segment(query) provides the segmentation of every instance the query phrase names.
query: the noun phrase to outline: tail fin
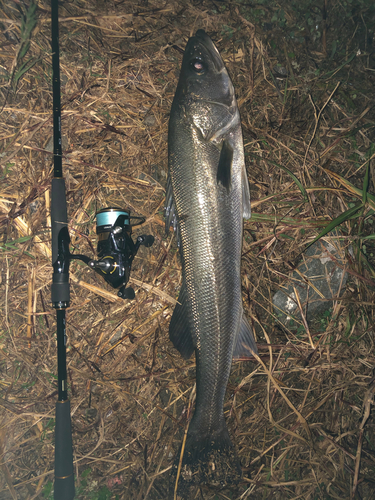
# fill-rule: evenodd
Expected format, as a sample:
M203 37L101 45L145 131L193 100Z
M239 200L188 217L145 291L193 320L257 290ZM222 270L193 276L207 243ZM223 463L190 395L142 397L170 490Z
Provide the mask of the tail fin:
M240 462L234 447L232 443L226 426L224 421L224 424L219 432L215 432L208 435L202 435L202 433L196 433L188 432L185 444L178 483L178 494L185 498L189 498L189 493L192 487L204 484L218 488L223 488L231 484L239 482L242 476L242 472ZM177 455L172 469L171 478L171 488L175 488L181 454L181 448Z

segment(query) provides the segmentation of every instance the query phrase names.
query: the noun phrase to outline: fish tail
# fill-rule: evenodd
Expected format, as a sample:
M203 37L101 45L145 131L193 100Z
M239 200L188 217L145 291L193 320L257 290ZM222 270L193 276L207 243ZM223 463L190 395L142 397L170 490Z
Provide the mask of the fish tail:
M218 488L223 488L231 484L238 483L242 476L241 465L235 449L231 441L225 421L219 430L205 434L201 431L195 432L198 426L194 426L188 432L183 452L180 473L178 480L178 494L185 497L193 486L204 484ZM180 450L176 457L172 472L171 479L175 483L177 477L183 444Z

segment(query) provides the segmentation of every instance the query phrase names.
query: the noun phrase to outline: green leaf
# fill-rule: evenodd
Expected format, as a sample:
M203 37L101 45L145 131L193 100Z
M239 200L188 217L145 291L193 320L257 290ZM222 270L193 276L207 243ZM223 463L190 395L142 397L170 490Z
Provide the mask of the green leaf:
M16 87L19 79L33 67L39 60L40 59L30 59L30 60L23 62L15 74L13 80L13 86Z
M278 236L285 239L290 239L294 241L295 239L295 238L287 234L283 233Z
M257 159L265 161L283 170L284 171L291 177L298 187L303 195L304 201L306 204L308 201L308 196L306 191L304 187L298 178L287 168L286 167L266 158L262 158L257 155L251 153L251 156Z
M17 244L22 243L23 243L32 239L34 237L30 235L26 235L28 236L24 236L12 241L9 241L0 246L0 249L13 249L17 247Z
M334 74L335 74L339 71L346 65L350 63L354 58L356 56L356 52L354 52L341 66L331 71L324 75L324 78L329 78Z
M357 197L363 198L363 191L357 188L349 181L343 177L341 175L331 171L328 169L324 169L327 173L339 182L345 187L353 194L359 196ZM375 210L375 196L369 193L367 193L367 202L370 207Z
M335 39L332 43L331 53L330 57L332 60L336 52L337 48L337 42Z
M308 244L306 248L305 247L305 251L313 244L332 230L339 225L348 220L354 215L361 209L365 206L361 203L354 207L353 207L339 215L337 218L330 222L312 242Z
M368 162L365 175L363 184L362 199L363 204L365 204L367 201L367 194L369 183L369 182L370 162Z
M53 490L53 485L52 481L48 481L43 487L42 492L42 497L45 498L49 497Z
M87 468L89 469L85 469L82 473L81 476L82 478L86 478L90 473L91 475L92 470L91 468Z
M28 51L30 47L30 42L27 42L21 47L18 58L21 59L25 56Z

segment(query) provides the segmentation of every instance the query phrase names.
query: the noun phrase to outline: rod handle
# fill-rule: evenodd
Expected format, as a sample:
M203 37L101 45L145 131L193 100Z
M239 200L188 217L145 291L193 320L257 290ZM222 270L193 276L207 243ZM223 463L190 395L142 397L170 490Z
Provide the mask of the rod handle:
M59 251L58 244L58 237L62 228L67 227L67 206L66 199L65 182L63 178L53 178L51 188L51 212L52 246L52 264L57 260Z
M56 406L55 444L55 472L54 495L54 500L73 500L75 495L74 479L72 439L71 426L70 403L69 399L64 401L57 401Z
M69 246L70 240L67 225L67 208L65 186L64 178L53 178L51 189L51 219L52 241L52 263L54 268L52 289L52 304L63 304L68 305L70 299L69 276Z

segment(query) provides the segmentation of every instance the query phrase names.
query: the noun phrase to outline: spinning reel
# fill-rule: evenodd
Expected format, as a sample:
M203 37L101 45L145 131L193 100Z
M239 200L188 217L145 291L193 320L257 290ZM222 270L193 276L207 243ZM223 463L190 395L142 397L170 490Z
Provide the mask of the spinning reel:
M149 248L154 242L154 237L151 235L140 235L134 243L131 236L132 232L132 228L142 223L145 219L141 217L130 216L130 211L126 211L118 208L106 208L99 211L96 215L96 232L99 238L97 246L97 260L91 259L85 255L77 254L71 254L69 250L70 237L66 227L61 230L59 234L58 249L58 258L54 265L54 273L60 274L68 271L70 259L81 260L103 277L106 282L114 288L119 288L118 296L124 299L135 299L135 294L133 288L126 286L129 280L132 262L141 245ZM134 224L130 223L131 219L139 221Z

